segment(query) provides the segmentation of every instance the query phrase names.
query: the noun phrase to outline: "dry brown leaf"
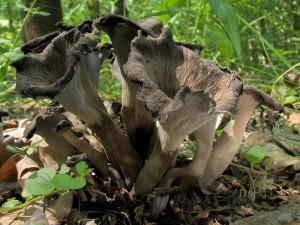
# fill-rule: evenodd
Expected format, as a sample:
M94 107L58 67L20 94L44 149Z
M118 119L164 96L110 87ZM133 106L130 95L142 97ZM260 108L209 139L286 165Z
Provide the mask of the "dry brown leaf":
M202 211L198 212L198 213L195 218L199 218L203 219L204 218L208 218L210 214L210 212L208 211Z
M0 170L0 182L15 182L19 179L16 178L18 177L17 174L16 164L24 157L20 156L22 155L16 154L12 156L2 165L2 166Z
M26 124L30 122L28 119L22 119L18 121L18 125L19 126L8 129L4 130L3 134L5 135L3 136L11 136L17 139L22 139L23 137L23 135Z
M267 143L270 142L270 139L268 135L264 133L258 131L254 131L249 134L246 139L244 143L243 141L243 146L254 146L256 145L263 146Z
M1 143L0 144L0 166L2 166L10 157L14 155L14 153L12 153L6 150L6 145L5 145Z
M282 149L276 145L271 143L270 143L266 145L269 149L269 150L266 155L266 157L263 163L266 170L272 169L283 168L287 167L288 166L293 166L298 163L300 162L300 161L299 157L295 157L288 154Z
M300 124L300 113L292 113L291 115L290 113L288 120L287 120L289 124L293 126L294 125L299 126Z
M27 157L25 157L19 161L16 165L17 170L18 174L18 180L25 179L31 175L31 174L39 169L39 165L31 159ZM37 158L33 156L37 154L35 152L31 152L36 154L30 154L35 158Z
M46 145L41 146L40 144L37 148L37 150L39 154L39 158L43 165L43 167L46 167L51 168L55 170L58 170L62 164L63 163L66 161L66 158L64 154L59 154L59 152L55 150L51 147L45 143Z
M38 224L41 225L49 225L49 222L45 213L43 213L40 209L36 209L32 216L30 216L30 218L23 224L26 225Z
M288 73L290 74L286 74L288 75L286 76L289 81L294 84L297 85L297 82L298 84L300 80L300 76L298 74L292 73Z
M243 213L243 215L254 215L256 212L256 210L255 210L251 207L240 206L242 207L240 209Z
M20 209L22 210L19 210L9 213L4 214L0 216L0 224L3 225L8 225L6 224L13 225L20 225L24 224L24 221L17 220L17 219L21 214L22 216L25 210L24 209Z
M50 203L46 208L46 214L47 218L51 225L52 224L60 224L62 220L63 220L67 217L71 210L73 202L73 193L71 192L69 192L59 197L58 199L51 202Z
M97 225L97 223L93 220L89 221L85 224L88 225Z

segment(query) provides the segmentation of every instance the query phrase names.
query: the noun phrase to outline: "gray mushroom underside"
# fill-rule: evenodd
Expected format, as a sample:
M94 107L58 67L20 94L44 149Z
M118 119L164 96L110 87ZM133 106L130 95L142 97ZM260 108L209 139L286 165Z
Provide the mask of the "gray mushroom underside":
M97 44L96 38L92 36L92 34L86 36L80 32L76 27L70 31L61 33L59 36L55 37L41 53L27 56L27 55L13 62L11 66L15 67L17 71L16 84L16 91L20 93L24 97L33 97L31 98L44 97L53 98L59 94L65 92L75 73L75 68L82 56L92 52Z

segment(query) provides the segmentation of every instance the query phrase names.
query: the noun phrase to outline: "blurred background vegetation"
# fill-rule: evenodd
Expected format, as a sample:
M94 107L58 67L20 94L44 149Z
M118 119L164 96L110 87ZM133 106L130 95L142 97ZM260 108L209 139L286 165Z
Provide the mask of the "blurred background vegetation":
M201 53L201 57L216 60L222 65L236 71L243 79L245 83L253 85L269 93L274 89L272 94L280 101L285 104L292 104L294 109L299 110L299 80L290 84L285 81L288 74L300 75L300 0L283 1L277 0L243 0L239 1L229 0L145 0L141 1L135 0L4 0L0 6L0 108L6 108L15 107L14 103L23 101L14 93L15 71L8 65L22 55L20 48L25 42L31 39L36 35L55 30L54 26L44 25L39 27L49 28L44 31L37 28L30 24L34 18L38 21L49 21L55 23L59 20L75 25L79 24L86 19L95 19L97 15L111 12L121 14L133 19L138 19L146 17L158 17L163 21L164 25L170 27L176 40L204 45L204 49ZM116 79L111 77L108 62L103 69L100 80L100 91L107 97L120 98L120 85ZM101 38L101 42L110 41L104 34ZM29 34L35 30L37 34ZM46 7L46 3L51 5Z

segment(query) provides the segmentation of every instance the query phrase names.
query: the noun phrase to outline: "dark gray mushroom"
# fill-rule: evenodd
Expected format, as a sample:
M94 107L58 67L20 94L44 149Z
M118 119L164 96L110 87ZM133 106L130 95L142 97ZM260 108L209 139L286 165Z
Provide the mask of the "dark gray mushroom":
M229 165L240 146L248 122L256 108L261 105L265 105L275 110L282 110L282 105L263 92L255 88L246 86L244 89L244 93L239 97L237 107L237 113L224 129L221 135L217 140L215 145L213 146L217 117L214 117L196 131L194 132L197 142L197 151L192 161L187 167L171 169L165 174L158 187L170 187L172 183L176 178L185 177L192 177L198 179L200 187L206 188L216 179L222 174ZM169 197L167 196L156 196L152 203L151 213L156 215L163 211L167 205Z
M107 166L109 162L106 156L106 154L102 147L101 143L93 136L87 133L85 129L81 129L76 127L73 127L73 123L67 120L62 120L57 124L56 131L59 134L80 152L85 154L87 158L99 171L103 177L109 176L108 168ZM69 115L68 118L69 120Z
M59 122L67 118L62 114L63 109L58 106L51 106L53 107L46 108L41 110L30 123L26 125L23 136L27 139L32 138L34 134L39 135L44 138L48 145L55 150L57 155L61 156L63 163L67 158L67 157L72 155L76 153L77 149L63 137L56 132L56 127Z
M110 36L113 46L115 54L112 65L112 72L122 83L122 115L124 119L124 123L126 130L131 142L142 159L145 159L147 155L147 151L150 140L155 128L151 115L145 109L143 104L136 98L136 94L139 88L139 87L130 80L124 72L123 65L127 62L130 51L130 46L131 42L139 30L141 31L142 35L148 35L154 37L158 37L162 31L163 25L159 19L153 18L147 18L135 21L130 20L127 18L119 15L111 14L107 14L102 16L101 16L95 21L94 25L100 30L105 32ZM202 46L193 44L189 44L181 42L177 42L178 45L187 47L198 53L202 50Z
M122 74L122 116L124 119L124 123L127 134L132 144L142 159L145 159L150 139L154 131L155 124L152 119L150 113L145 110L143 103L136 99L136 94L139 88L139 86L131 82L127 77L123 69L123 65L127 62L130 51L130 46L131 42L136 35L138 30L141 30L145 35L158 36L163 28L162 22L158 19L154 18L148 18L136 21L132 21L125 17L114 14L107 14L99 17L93 24L100 30L108 34L112 42L115 53L115 64L117 64L113 69L118 72L113 72L118 75ZM119 65L120 70L116 69Z
M218 114L223 113L234 114L237 100L242 90L242 83L239 77L225 68L221 68L218 64L213 61L200 59L197 53L190 50L173 42L171 33L169 29L165 28L157 38L143 36L143 32L138 30L138 35L132 42L130 56L127 63L123 67L127 77L133 82L139 84L140 88L137 94L137 99L144 103L146 108L157 122L157 133L153 134L148 152L149 156L145 165L138 176L134 191L138 194L145 195L150 193L157 184L164 174L171 166L173 161L177 154L177 149L183 139L189 134L195 131ZM151 173L151 179L146 175Z
M83 34L78 28L74 28L69 31L63 32L51 41L51 42L40 54L25 56L12 63L17 70L17 79L16 90L24 96L33 98L40 97L44 97L55 98L67 110L73 113L89 124L94 133L99 137L113 166L124 173L125 180L127 185L132 186L134 180L140 167L140 161L130 142L123 132L109 117L101 99L98 94L98 86L99 72L104 59L109 56L107 49L102 47L95 49L98 43L95 32ZM99 54L103 56L99 60ZM130 167L126 166L129 164L133 165ZM123 150L121 153L119 149Z

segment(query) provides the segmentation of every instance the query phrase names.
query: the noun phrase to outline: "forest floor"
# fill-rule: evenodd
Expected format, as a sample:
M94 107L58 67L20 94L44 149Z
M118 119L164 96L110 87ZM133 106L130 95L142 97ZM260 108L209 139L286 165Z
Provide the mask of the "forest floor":
M259 112L250 122L242 145L239 152L225 172L212 186L210 190L201 190L192 186L183 191L174 187L174 192L170 196L170 201L165 211L156 217L145 216L149 205L149 201L140 199L129 200L129 193L123 190L118 190L107 180L99 178L96 172L92 175L86 188L75 191L71 191L64 195L56 195L42 199L25 207L9 212L1 211L0 224L86 224L90 225L97 224L182 224L234 224L238 225L263 224L300 224L300 133L300 113L283 114L275 124L269 125L266 112ZM25 157L18 154L6 151L3 143L0 148L0 204L4 203L8 198L15 198L22 201L21 192L25 181L20 178L20 174L37 169L27 161L20 165L20 163ZM31 103L12 112L18 119L10 120L5 120L4 135L10 135L21 139L23 130L20 125L24 118L24 112L34 114L40 105ZM190 160L193 154L193 142L187 139L182 147L177 164L184 167ZM105 196L106 203L101 204L102 200L93 188L93 182L104 189L111 189ZM255 151L266 150L264 155L257 154L251 155L253 161L245 156L248 150ZM44 161L51 160L45 156ZM255 162L251 168L250 162ZM44 146L34 146L40 148Z

